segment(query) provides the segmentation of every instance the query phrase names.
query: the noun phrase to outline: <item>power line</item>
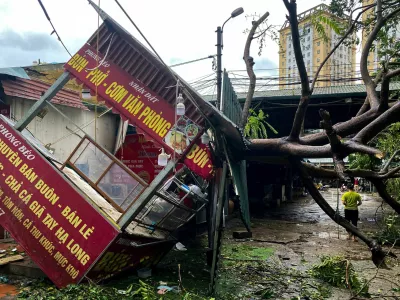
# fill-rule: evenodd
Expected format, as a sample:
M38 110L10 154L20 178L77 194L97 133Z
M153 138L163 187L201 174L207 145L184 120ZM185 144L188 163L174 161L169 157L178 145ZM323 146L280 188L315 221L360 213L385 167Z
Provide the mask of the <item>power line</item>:
M59 41L70 56L72 57L71 53L70 53L65 45L62 40L60 36L56 30L45 8L41 0L38 0L39 3L46 17L51 25L53 29L53 30L50 35L53 35L51 34L55 33Z

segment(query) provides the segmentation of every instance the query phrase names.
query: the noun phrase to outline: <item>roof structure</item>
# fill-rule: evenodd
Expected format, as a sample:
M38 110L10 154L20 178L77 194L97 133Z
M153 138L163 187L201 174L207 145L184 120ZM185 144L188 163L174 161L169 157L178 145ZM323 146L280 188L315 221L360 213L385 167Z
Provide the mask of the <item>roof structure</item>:
M28 75L23 68L19 67L11 67L7 68L0 68L0 75L3 75L17 77L26 79L30 79Z
M303 21L305 19L313 14L317 12L326 12L332 15L333 17L333 15L330 11L329 6L325 4L320 4L305 11L300 13L297 15L298 21L299 22ZM289 27L289 22L290 21L286 20L280 30L282 30L288 27ZM347 18L349 17L346 13L345 16ZM339 18L335 16L335 18L339 19Z
M25 79L16 77L18 78L12 79L4 79L0 81L2 87L5 95L9 96L16 97L33 100L39 100L43 93L47 91L51 85L51 84L35 79ZM67 89L63 89L56 94L56 96L52 99L52 103L77 108L84 110L88 110L88 108L82 103L81 96L79 92Z
M358 94L361 96L366 94L366 88L364 84L360 84L356 85L339 86L321 87L314 87L313 97L317 96L321 98L325 96L347 96L349 95L354 96ZM261 98L277 100L282 99L291 99L295 98L298 99L301 95L301 88L295 88L293 89L272 90L255 92L253 98L254 99L261 99ZM390 91L400 90L400 82L390 82ZM205 95L202 97L208 101L215 101L215 95ZM241 102L245 100L246 96L246 93L237 93L238 98ZM381 87L379 84L377 87L377 91L380 92Z
M169 104L174 106L176 101L175 89L170 87L177 85L177 79L179 79L182 89L182 93L187 112L189 112L186 116L196 123L201 124L207 119L209 125L219 129L225 136L228 142L232 144L232 147L241 150L246 148L242 135L237 126L207 101L185 81L168 67L141 43L91 0L88 1L94 8L103 20L103 24L99 28L88 41L88 44L98 48L100 53L107 53L106 58L122 69L130 75L141 82L168 102Z

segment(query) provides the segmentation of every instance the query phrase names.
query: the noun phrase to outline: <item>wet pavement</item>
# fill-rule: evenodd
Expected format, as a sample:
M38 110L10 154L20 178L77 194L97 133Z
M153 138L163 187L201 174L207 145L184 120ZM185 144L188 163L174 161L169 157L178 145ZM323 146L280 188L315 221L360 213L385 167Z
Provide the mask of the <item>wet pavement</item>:
M239 219L229 222L225 232L224 243L231 244L243 244L255 247L266 247L274 249L276 257L288 268L294 268L305 272L314 264L319 262L321 255L341 255L351 261L356 271L362 273L365 278L369 279L376 275L377 270L371 260L371 254L367 246L362 242L348 241L346 231L329 218L319 207L311 197L307 196L288 202L281 203L281 207L268 211L263 218L252 219L252 226L253 238L245 240L232 240L232 231L243 230L243 225ZM361 194L364 202L359 208L360 213L359 228L366 233L378 230L384 215L392 211L390 207L382 204L382 200L377 194ZM391 270L379 270L379 278L373 280L370 285L370 292L387 291L397 287L395 283L400 284L400 269L398 261L390 261ZM338 194L336 189L330 189L321 193L335 211L336 209L343 217L344 209L340 200L343 193L339 193L339 204L338 200ZM331 299L349 299L349 291L341 289L335 289ZM392 248L393 252L400 258L400 248Z
M298 223L318 223L321 225L330 225L337 226L321 209L315 201L309 196L308 196L281 203L281 207L268 211L265 215L266 218L274 220L279 220L292 221ZM383 217L382 213L382 209L385 211L390 211L390 207L386 205L382 205L382 199L375 194L371 194L361 193L363 203L359 208L360 219L359 223L361 229L365 223L365 227L369 227L370 223L375 223L375 221L381 221ZM341 202L341 198L343 194L335 189L329 189L321 193L334 210L338 212L340 215L344 216L344 207Z

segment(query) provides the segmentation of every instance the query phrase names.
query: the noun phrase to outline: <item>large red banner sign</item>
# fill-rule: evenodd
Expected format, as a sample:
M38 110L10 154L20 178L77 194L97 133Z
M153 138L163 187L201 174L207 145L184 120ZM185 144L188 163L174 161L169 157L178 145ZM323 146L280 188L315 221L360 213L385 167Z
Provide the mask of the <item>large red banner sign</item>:
M183 153L202 128L184 116L176 121L175 118L175 107L171 106L167 101L154 92L116 65L109 61L104 61L101 54L97 55L97 51L86 43L65 65L65 69L67 70L103 99L105 100L106 104L117 110L120 114L142 130L170 152L174 151L179 154ZM198 141L190 151L193 155L186 155L185 164L195 172L204 178L208 178L212 176L213 166L208 151L204 151L204 148Z
M89 278L96 281L100 279L106 279L121 272L134 268L141 268L154 266L161 260L163 256L169 252L171 248L175 245L176 241L170 240L160 241L152 240L136 236L121 233L98 261L88 274Z
M53 166L25 141L22 135L9 125L0 116L0 223L24 249L27 253L56 285L60 287L79 282L103 252L115 238L119 234L119 230L114 226L81 195Z

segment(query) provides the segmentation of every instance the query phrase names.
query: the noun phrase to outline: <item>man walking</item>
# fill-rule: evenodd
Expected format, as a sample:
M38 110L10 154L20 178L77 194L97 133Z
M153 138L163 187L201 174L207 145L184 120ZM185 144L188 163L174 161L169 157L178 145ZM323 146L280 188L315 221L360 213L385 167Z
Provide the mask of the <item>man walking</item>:
M356 227L357 227L357 223L359 214L358 211L358 206L362 205L361 195L354 191L354 186L350 182L347 186L348 190L348 192L344 193L342 197L342 202L345 206L345 219L350 222ZM349 241L353 236L353 241L357 243L357 241L356 237L352 235L349 231L347 231L349 235L348 237Z

